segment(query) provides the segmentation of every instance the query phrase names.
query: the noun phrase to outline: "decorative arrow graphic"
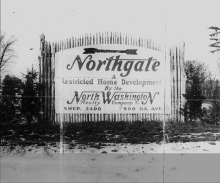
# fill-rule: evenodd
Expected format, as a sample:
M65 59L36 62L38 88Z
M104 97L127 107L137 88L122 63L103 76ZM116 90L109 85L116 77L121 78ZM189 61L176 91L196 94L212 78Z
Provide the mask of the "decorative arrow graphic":
M133 49L121 50L105 50L93 48L84 48L84 50L85 50L83 54L88 54L103 53L125 53L129 55L137 55L137 49Z

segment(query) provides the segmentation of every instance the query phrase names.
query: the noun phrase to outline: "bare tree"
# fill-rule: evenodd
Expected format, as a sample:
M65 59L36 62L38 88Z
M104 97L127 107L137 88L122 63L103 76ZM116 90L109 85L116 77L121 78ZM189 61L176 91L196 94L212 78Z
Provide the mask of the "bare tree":
M209 66L204 63L198 62L200 61L191 60L187 60L185 64L185 72L188 80L190 80L194 77L197 76L199 78L199 82L202 83L204 83L204 81L211 77L211 73L208 68L208 67Z
M17 40L14 36L11 36L11 37L7 39L5 34L3 34L5 33L1 34L0 39L1 50L0 51L0 71L3 70L3 69L7 64L8 63L12 61L16 56L14 48L14 46Z

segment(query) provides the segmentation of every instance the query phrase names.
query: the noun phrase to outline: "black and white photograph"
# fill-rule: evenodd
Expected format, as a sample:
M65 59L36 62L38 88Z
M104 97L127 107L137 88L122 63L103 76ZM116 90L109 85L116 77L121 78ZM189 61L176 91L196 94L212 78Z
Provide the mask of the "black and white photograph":
M175 0L31 0L1 0L0 67L0 183L57 182L156 182L160 183L179 182L220 182L220 0L195 0L189 1Z

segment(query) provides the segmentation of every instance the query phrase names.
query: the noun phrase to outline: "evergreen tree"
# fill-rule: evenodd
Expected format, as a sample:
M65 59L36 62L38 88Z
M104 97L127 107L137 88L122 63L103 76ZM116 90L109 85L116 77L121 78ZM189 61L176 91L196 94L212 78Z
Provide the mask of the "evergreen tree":
M23 89L22 100L22 114L26 117L28 124L32 124L30 123L32 122L34 117L38 117L40 110L40 103L41 103L39 95L40 89L40 85L37 81L37 78L38 74L32 67L32 70L27 69L27 75L23 74L25 81Z
M202 115L202 111L201 107L203 102L205 98L202 94L202 85L204 82L206 78L210 76L210 74L207 70L207 66L204 65L204 64L196 62L197 61L187 61L185 67L185 72L187 77L187 81L186 94L182 95L185 97L186 101L186 102L183 109L182 110L184 114L185 120L186 122L190 121L190 122L194 121L199 117Z
M21 100L20 96L22 89L22 83L21 79L18 78L13 76L7 75L6 75L3 81L2 85L3 85L2 89L2 93L0 97L0 114L1 118L0 121L3 122L8 122L17 121L17 123L20 119L20 111L21 103L20 105Z

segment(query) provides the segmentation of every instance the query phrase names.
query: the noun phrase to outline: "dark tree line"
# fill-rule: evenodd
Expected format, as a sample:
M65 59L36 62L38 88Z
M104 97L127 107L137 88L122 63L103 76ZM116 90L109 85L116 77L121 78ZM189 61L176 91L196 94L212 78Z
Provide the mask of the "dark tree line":
M209 101L211 105L211 106L208 110L204 110L203 112L203 116L202 117L204 122L209 123L211 123L217 125L220 121L220 83L218 79L209 79L208 82L211 83L208 87L209 94L207 98L207 101Z
M40 90L42 86L39 84L37 80L38 73L32 68L32 70L27 70L27 74L23 74L24 81L16 77L8 75L6 75L2 83L2 92L0 98L0 122L8 123L11 122L18 122L18 123L26 121L30 125L32 121L37 120L40 110L40 106L41 102L39 94Z
M21 79L14 77L15 76L6 75L3 81L2 93L0 99L0 109L1 122L5 121L3 122L15 121L19 120L20 116L21 98L20 98L22 87L22 83Z
M214 78L214 80L212 77L207 65L204 65L206 64L195 61L186 61L185 67L185 71L187 79L186 84L186 92L184 95L186 102L182 110L182 112L185 118L185 122L191 122L191 123L196 121L199 120L206 123L210 123L217 124L217 122L220 122L220 88L219 81ZM207 109L203 109L201 104L209 102L207 103L209 103L211 107ZM206 84L206 94L204 94L204 84Z

